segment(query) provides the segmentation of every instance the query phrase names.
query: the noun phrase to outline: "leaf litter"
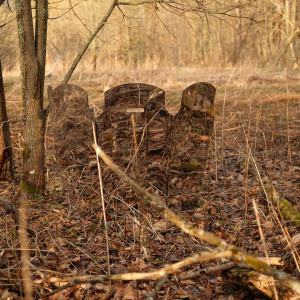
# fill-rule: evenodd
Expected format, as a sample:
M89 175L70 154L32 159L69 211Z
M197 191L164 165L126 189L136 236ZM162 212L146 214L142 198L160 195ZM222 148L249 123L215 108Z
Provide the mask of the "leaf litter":
M202 183L190 176L183 184L180 176L172 178L171 184L176 185L176 189L186 188L184 195L175 195L170 201L169 205L186 220L205 230L213 232L226 241L241 247L258 257L264 257L264 248L261 243L256 220L252 207L252 198L257 201L268 253L269 257L281 257L285 263L283 268L294 276L299 277L279 225L270 211L262 194L255 167L248 157L250 149L264 183L273 184L282 197L286 198L299 210L300 165L299 156L299 98L289 98L289 119L286 119L286 101L264 101L265 95L261 95L261 100L254 100L250 103L239 101L239 95L232 95L232 102L225 107L224 116L220 114L223 108L222 97L216 99L215 147L212 151L209 167L204 171ZM53 156L48 156L46 165L47 169L47 195L30 197L28 223L32 251L30 263L33 276L33 281L38 294L50 291L63 284L74 276L95 275L108 274L107 256L103 217L100 201L98 177L92 171L80 173L58 163ZM139 211L142 202L129 187L123 199L106 192L123 188L125 184L116 180L106 184L104 191L105 194L110 265L110 273L143 272L151 271L182 259L193 253L210 249L208 245L193 238L188 237L157 213L153 212L149 203L142 203L145 207L143 214ZM243 299L252 296L251 292L244 287L228 283L226 276L221 272L210 274L204 274L196 278L180 281L170 277L158 292L158 299ZM19 260L17 251L19 247L13 219L9 216L1 216L0 223L1 229L0 242L1 250L0 277L1 285L0 292L2 299L19 299L21 289ZM157 282L144 281L116 283L113 289L110 283L88 284L74 287L51 296L49 299L104 299L109 294L111 299L142 299L142 292L153 292ZM15 172L17 178L15 182L1 186L1 195L17 204L19 194L18 177L21 172L21 161L18 135L22 134L20 117L11 126L14 149ZM209 261L181 270L184 274L221 264L221 261ZM299 234L299 229L283 222L292 237ZM151 177L146 179L151 183Z

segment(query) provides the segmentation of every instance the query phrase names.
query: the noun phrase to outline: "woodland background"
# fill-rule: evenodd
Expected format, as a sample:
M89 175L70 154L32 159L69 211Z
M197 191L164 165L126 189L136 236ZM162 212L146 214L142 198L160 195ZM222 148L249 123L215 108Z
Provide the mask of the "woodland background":
M187 67L191 68L216 67L228 67L240 64L249 64L257 66L270 67L279 66L283 68L297 68L299 63L299 40L300 2L295 0L287 1L282 0L262 1L221 0L223 1L202 1L204 9L197 13L181 10L174 13L171 5L164 7L157 2L152 3L133 1L131 6L125 5L114 11L105 27L92 43L77 69L77 72L102 72L107 69L134 68L138 67L145 69ZM87 1L50 1L46 74L56 60L60 54L62 59L56 68L56 72L66 73L76 55L97 23L103 16L110 5L109 1L85 0ZM7 13L8 7L1 6L0 24L9 23L0 30L0 55L2 59L2 69L6 72L19 72L18 45L16 23L13 14Z
M265 259L266 255L275 260L275 267L299 279L299 220L290 223L285 221L261 192L262 185L273 185L280 196L290 202L299 211L300 169L299 150L300 91L299 58L300 1L293 0L255 1L198 1L202 11L174 10L171 2L157 1L134 1L116 8L107 23L93 41L75 71L70 83L79 85L88 92L90 105L97 116L102 112L104 91L117 85L132 82L142 82L155 85L166 90L166 108L175 115L179 108L183 89L198 81L210 82L218 89L215 101L216 118L210 159L201 183L191 181L187 187L188 193L194 197L192 202L188 197L174 197L168 204L181 218L211 233L259 258ZM166 278L162 282L128 280L115 283L104 282L83 284L55 293L56 289L73 279L99 275L138 272L144 273L159 270L169 264L178 262L193 254L208 251L214 254L210 245L184 233L151 207L149 202L145 201L145 216L139 212L141 203L134 198L132 190L123 198L105 195L106 221L105 226L97 172L86 169L79 175L69 166L60 164L53 153L54 146L53 137L46 131L46 194L28 196L29 267L32 274L31 281L36 297L55 291L49 299L144 299L151 293L153 298L164 299L261 299L276 298L270 281L256 272L242 271L230 265L223 273L220 268L229 262L225 259L207 260L199 264L182 268L180 275ZM52 65L60 58L50 77L45 77L45 89L50 84L54 87L60 85L75 57L110 5L110 1L54 1L50 2L48 32L46 74L50 72ZM0 53L13 152L14 182L1 182L0 195L14 204L19 205L24 130L23 123L18 39L13 0L9 2L12 12L4 2L0 9ZM16 235L16 225L11 215L0 215L0 294L3 299L22 299L23 287L20 260L18 255L19 241ZM292 296L279 283L278 289L289 300ZM180 189L183 185L180 180L174 180L173 185ZM44 97L44 109L47 105L46 91ZM259 290L261 281L265 285Z

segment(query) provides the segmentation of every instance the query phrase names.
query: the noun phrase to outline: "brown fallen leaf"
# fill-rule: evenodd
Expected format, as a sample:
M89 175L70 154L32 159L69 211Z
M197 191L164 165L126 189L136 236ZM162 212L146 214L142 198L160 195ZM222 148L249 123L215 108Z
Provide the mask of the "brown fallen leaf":
M121 286L117 288L113 299L118 300L133 300L137 299L137 297L136 293L133 288L130 284L129 282L128 284Z
M153 226L154 230L158 231L161 230L165 230L167 227L167 223L162 219L160 220L154 224L153 224L152 228Z
M131 285L130 284L130 283L126 285L124 289L124 294L123 299L126 300L133 300L137 299L137 296L135 291Z

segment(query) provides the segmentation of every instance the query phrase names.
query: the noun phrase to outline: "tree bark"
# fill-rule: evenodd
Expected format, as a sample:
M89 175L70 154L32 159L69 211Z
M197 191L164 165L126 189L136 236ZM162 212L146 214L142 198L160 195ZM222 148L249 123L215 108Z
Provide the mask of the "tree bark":
M22 78L22 96L25 122L24 131L23 164L23 174L21 184L21 191L28 194L39 193L43 193L45 188L45 181L44 162L45 158L44 143L45 124L44 120L43 101L44 76L45 64L46 37L47 31L48 0L37 1L36 30L36 41L34 37L33 21L31 10L31 4L30 0L15 0L18 28L20 55L20 59Z
M2 74L1 61L0 62L0 181L5 180L10 180L13 178L12 165L12 151L8 119L7 115L5 99L4 86Z
M36 2L36 21L35 32L36 30L35 37L35 47L38 59L38 65L40 77L38 83L38 98L41 99L42 105L43 103L44 81L45 75L44 77L45 72L46 56L47 34L48 7L48 0L40 0Z

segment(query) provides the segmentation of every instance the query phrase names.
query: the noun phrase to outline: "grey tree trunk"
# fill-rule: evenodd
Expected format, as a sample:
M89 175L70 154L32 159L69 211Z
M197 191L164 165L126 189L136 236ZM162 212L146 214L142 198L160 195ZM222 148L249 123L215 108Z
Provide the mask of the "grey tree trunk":
M0 181L5 180L10 180L13 178L12 165L12 151L8 119L7 115L5 98L4 87L2 73L1 60L0 63Z
M43 106L43 97L45 64L46 41L47 31L48 5L48 0L36 1L36 34L34 38L33 20L32 16L30 0L15 0L18 28L20 55L20 59L22 78L22 96L25 122L24 127L23 169L23 174L21 184L21 191L29 194L38 193L43 193L45 189L45 174L44 167L45 155L44 144L45 120Z

